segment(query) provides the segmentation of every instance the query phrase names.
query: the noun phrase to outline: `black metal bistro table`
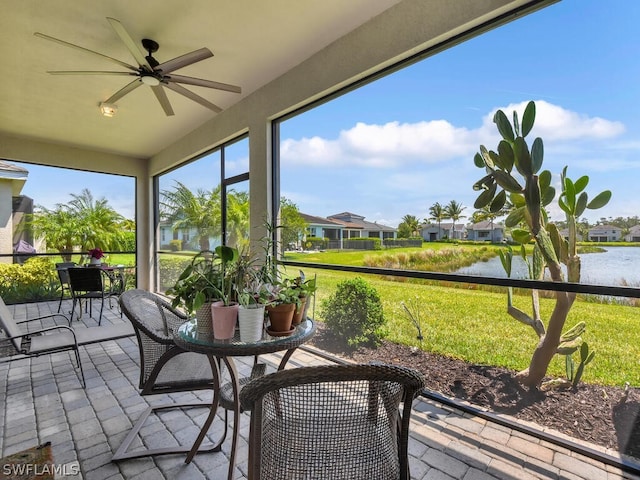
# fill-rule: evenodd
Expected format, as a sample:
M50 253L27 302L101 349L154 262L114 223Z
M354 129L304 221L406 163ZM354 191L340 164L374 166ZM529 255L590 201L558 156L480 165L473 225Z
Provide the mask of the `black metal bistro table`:
M246 379L240 379L233 357L248 356L255 356L254 364L257 364L258 355L285 351L277 370L282 370L296 349L310 339L315 332L316 327L313 321L308 319L300 323L290 335L284 336L272 336L264 331L262 337L259 341L250 343L242 342L237 329L234 338L222 340L214 338L212 333L199 333L195 319L187 322L180 326L178 332L174 339L175 343L185 350L200 353L213 355L224 362L229 373L230 379L231 406L233 413L233 434L228 477L232 480L239 433L240 410L239 393ZM203 426L201 431L185 461L187 464L192 460L205 436L216 414L218 406L215 401L211 407L209 415ZM221 390L226 388L222 385Z

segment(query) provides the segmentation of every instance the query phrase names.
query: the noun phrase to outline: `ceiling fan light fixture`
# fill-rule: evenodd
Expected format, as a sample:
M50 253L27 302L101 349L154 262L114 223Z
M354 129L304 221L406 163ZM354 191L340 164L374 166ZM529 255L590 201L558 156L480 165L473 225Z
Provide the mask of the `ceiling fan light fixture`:
M108 117L114 117L117 111L117 106L118 105L101 102L99 106L101 112L103 116Z
M145 56L121 22L113 18L107 17L109 23L126 48L136 61L133 65L92 50L35 31L35 36L69 47L93 54L117 64L127 71L47 71L51 74L82 75L115 75L135 78L98 106L104 116L112 117L116 114L117 106L113 103L137 88L143 84L151 87L153 93L163 109L166 116L173 116L174 112L163 87L183 96L216 113L220 113L222 109L201 96L182 86L184 84L237 93L241 93L241 88L237 86L188 76L173 74L173 72L214 56L209 49L204 47L160 63L152 56L159 48L159 44L151 39L142 39L142 45L149 54Z
M141 80L145 85L152 86L157 86L161 83L159 79L154 76L150 75L143 75L141 76Z

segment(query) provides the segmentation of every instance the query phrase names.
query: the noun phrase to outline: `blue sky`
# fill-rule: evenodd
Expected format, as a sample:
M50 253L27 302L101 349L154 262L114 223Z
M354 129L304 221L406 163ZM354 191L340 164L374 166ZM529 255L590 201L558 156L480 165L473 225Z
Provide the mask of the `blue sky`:
M509 115L515 109L521 112L528 100L535 100L538 108L536 126L528 138L542 137L545 145L545 168L552 171L556 183L565 164L572 179L587 174L591 180L587 191L593 196L606 188L613 192L612 202L603 209L584 214L591 222L603 217L640 215L640 198L637 194L640 164L640 118L636 112L640 97L640 3L633 0L566 0L498 28L284 122L281 129L282 195L294 201L304 213L325 216L347 210L394 227L406 213L424 219L434 202L446 203L454 199L466 206L465 215L472 215L475 193L471 187L483 173L473 165L473 157L481 143L494 150L499 139L491 119L499 107ZM88 187L96 197L107 197L111 205L126 216L133 217L133 180L116 177L48 169L27 165L31 174L23 192L48 207L69 201L70 195ZM183 182L195 189L202 186L202 176L185 175ZM551 209L552 218L561 219L557 209Z
M476 195L471 186L483 173L473 165L473 157L481 143L494 150L499 140L491 117L501 107L511 119L512 110L522 111L527 101L536 100L538 115L529 143L538 135L545 141L545 168L551 171L557 184L563 165L569 165L569 177L590 176L588 191L592 196L607 188L614 193L609 207L584 214L593 222L601 217L640 215L640 202L637 195L640 141L638 116L640 68L639 1L566 0L482 35L288 121L282 127L282 194L295 202L303 212L323 216L348 210L363 215L369 220L396 226L405 214L428 218L428 208L436 202L444 204L454 199L466 206L465 215L471 216ZM562 219L557 208L551 210L552 218Z

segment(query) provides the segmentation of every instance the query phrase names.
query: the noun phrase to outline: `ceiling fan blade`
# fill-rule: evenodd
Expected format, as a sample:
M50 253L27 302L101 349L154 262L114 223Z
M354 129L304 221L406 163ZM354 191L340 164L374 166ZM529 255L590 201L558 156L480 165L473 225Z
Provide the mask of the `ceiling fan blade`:
M223 112L221 108L198 95L177 84L167 83L169 84L164 84L164 86L184 96L217 113Z
M202 48L186 54L185 54L163 63L157 66L155 70L161 70L163 75L208 58L213 57L213 53L207 48Z
M117 20L113 18L107 17L107 19L116 33L118 35L139 65L152 73L153 69L145 58L145 56L136 43L129 34L121 23Z
M114 58L108 56L94 51L59 39L37 32L33 34L38 37L58 43L62 45L80 50L89 53L96 55L116 63L124 67L134 71L138 71L138 68Z
M137 76L137 74L132 72L103 71L47 71L47 73L55 75L107 75L128 76Z
M162 85L159 85L151 87L155 95L167 116L173 116L174 112L165 91L163 89Z
M186 76L172 74L165 77L166 80L170 82L180 83L211 88L227 91L235 93L241 93L241 87L223 83Z
M116 102L121 98L135 89L142 85L142 83L138 78L124 87L118 91L108 99L103 102L106 103L112 104Z

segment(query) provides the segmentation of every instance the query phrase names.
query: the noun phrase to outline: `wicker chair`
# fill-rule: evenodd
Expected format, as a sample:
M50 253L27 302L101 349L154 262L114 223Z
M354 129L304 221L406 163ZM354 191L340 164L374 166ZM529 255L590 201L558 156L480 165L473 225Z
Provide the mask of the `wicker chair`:
M213 401L183 404L173 403L149 407L142 415L114 455L114 461L147 456L186 453L192 449L192 445L179 447L128 451L131 443L135 439L148 416L156 410L195 408L205 408L210 409L219 403L219 369L215 357L186 351L178 347L173 341L173 337L178 328L187 318L184 314L172 308L170 304L157 295L138 289L124 291L119 299L121 310L131 322L136 332L140 354L140 377L139 386L142 395L179 392L207 389L213 390ZM223 438L215 444L204 444L199 447L198 452L219 451ZM196 442L201 442L211 423L210 418L205 424Z
M252 381L241 390L240 398L243 409L251 411L248 476L250 480L282 478L363 479L409 479L408 452L408 434L412 402L415 396L424 387L424 378L420 373L403 367L379 364L362 365L337 365L299 368L280 371Z

